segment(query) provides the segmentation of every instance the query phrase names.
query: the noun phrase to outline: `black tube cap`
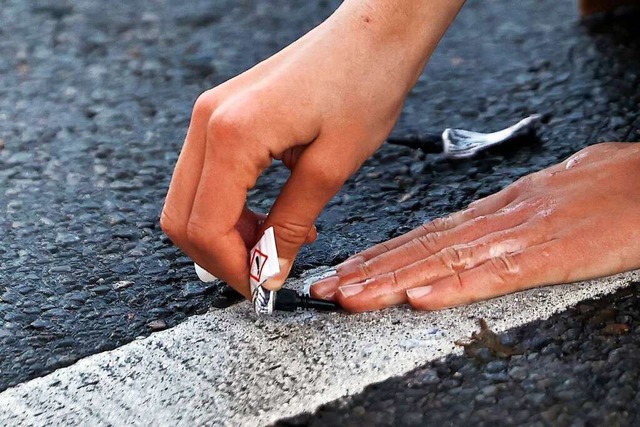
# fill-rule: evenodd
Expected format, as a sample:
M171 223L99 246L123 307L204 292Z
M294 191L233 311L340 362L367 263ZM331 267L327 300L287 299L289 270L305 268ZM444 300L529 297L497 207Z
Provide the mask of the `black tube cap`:
M274 308L275 310L286 311L295 311L299 308L304 309L312 309L322 311L340 311L341 309L339 304L329 301L308 297L298 294L295 290L289 289L280 289L276 294Z

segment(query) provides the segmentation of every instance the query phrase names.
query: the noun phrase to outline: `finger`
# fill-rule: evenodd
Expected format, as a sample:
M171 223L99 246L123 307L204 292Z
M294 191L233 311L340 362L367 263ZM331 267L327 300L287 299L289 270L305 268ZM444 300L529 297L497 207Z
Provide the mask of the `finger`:
M247 248L251 248L260 237L257 232L261 230L262 226L266 220L267 216L266 214L254 212L246 206L242 215L235 228L240 232ZM305 240L304 244L309 244L315 242L318 236L317 229L315 224L310 230Z
M378 309L406 302L406 290L431 284L445 278L475 267L490 259L507 254L518 252L529 246L535 246L540 242L549 240L546 236L533 232L535 228L529 225L516 227L512 229L491 234L471 243L446 247L437 253L400 269L377 276L361 283L341 286L336 293L338 299L343 307L351 311L362 311Z
M260 227L266 219L266 215L261 213L257 213L253 211L245 204L240 218L236 224L235 227L240 234L244 242L247 249L251 248L258 238L258 232Z
M472 241L499 231L519 226L527 220L529 208L525 203L520 206L509 210L502 209L494 214L477 216L458 225L442 231L425 232L422 236L416 233L414 238L407 241L402 245L368 260L355 258L338 266L335 276L330 276L312 285L310 289L311 293L315 298L332 299L338 287L363 281L367 279L393 271L427 258L447 247L454 245ZM484 213L485 206L479 212Z
M309 244L313 243L317 240L318 234L317 229L315 225L313 225L309 231L309 232L306 237L304 244Z
M369 260L358 263L354 261L337 269L341 285L360 282L368 278L398 269L429 257L452 245L467 243L500 231L516 227L528 220L528 212L523 209L512 211L500 211L494 215L480 216L465 222L456 227L440 232L431 232L415 238L403 245Z
M313 234L313 225L321 211L328 202L339 190L351 173L346 167L340 168L332 156L331 150L327 150L326 141L319 140L307 147L297 160L290 176L272 208L264 226L266 228L273 226L275 234L281 272L262 285L268 289L279 289L288 275L301 245L306 241L309 234Z
M205 158L207 123L215 105L214 100L210 92L206 92L196 101L187 134L174 171L165 201L161 217L161 225L163 230L173 242L189 255L195 250L187 239L187 227Z
M245 204L248 189L253 186L261 171L268 166L270 159L268 152L261 152L259 148L246 145L251 141L246 141L239 133L239 127L227 117L214 115L208 122L207 143L204 163L187 228L189 243L197 249L194 260L213 275L225 281L246 297L250 296L248 277L248 247L254 243L257 228L257 217L249 218L253 215L247 211ZM229 151L229 145L235 149Z
M505 253L497 257L492 258L474 268L451 275L428 286L415 288L407 290L407 300L415 308L421 310L436 310L475 302L534 287L575 281L589 278L576 270L572 271L566 264L557 261L567 256L560 239L556 239L528 248L516 253Z
M434 220L430 222L426 223L407 233L376 245L357 254L350 257L342 263L337 266L337 270L343 267L354 262L360 263L371 259L402 246L409 242L426 234L447 230L474 218L478 214L472 209L466 209Z
M457 212L444 217L438 218L415 229L410 232L374 246L347 259L342 264L337 266L337 268L355 258L360 262L366 261L405 244L414 239L429 233L435 233L445 231L454 228L467 221L496 212L513 201L515 199L512 189L506 188L497 193L471 203L466 209Z
M195 103L188 131L172 177L170 185L161 216L161 225L163 230L171 240L196 262L212 271L211 256L190 240L188 228L191 215L206 158L206 146L208 123L213 112L217 105L218 96L215 91L207 91L201 95ZM248 209L244 209L240 218L239 227L245 241L251 240L251 234L255 232L255 215ZM216 271L218 277L224 277Z

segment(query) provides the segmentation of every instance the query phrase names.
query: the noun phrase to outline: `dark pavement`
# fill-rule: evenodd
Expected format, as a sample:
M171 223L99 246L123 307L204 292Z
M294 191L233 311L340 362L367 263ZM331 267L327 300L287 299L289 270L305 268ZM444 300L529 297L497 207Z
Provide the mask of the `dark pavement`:
M233 303L237 298L225 288L198 283L189 260L169 243L158 227L158 214L185 133L192 104L199 93L235 75L297 38L337 7L339 1L195 1L187 3L153 0L104 4L96 1L4 1L0 10L0 142L0 296L0 390L67 365L90 354L114 348L155 330L175 325L188 316ZM639 133L640 41L637 12L598 17L580 24L574 2L496 0L488 2L470 0L439 48L411 96L394 133L401 136L454 126L486 131L501 128L528 114L543 113L551 117L538 145L493 150L472 160L455 162L397 147L383 147L332 201L318 223L319 241L302 252L293 274L315 266L336 263L356 251L396 235L496 191L525 174L557 162L585 146L602 141L638 141ZM428 365L442 379L462 374L464 386L421 384L405 395L406 383L422 373L392 381L345 402L336 402L301 423L348 419L383 401L388 409L365 424L413 423L418 417L399 418L401 414L436 408L444 423L501 422L513 424L536 421L559 425L571 422L632 424L637 415L631 402L637 395L637 369L626 363L639 334L634 288L592 308L605 311L603 304L620 305L629 333L605 338L584 328L585 315L572 310L543 323L545 332L531 326L513 334L524 337L548 336L561 353L551 360L522 357L491 368L498 374L523 366L525 379L486 380L487 364L460 358ZM267 172L251 195L250 205L266 211L287 174L277 164ZM497 385L459 421L450 414L460 410L446 398L454 388L471 400L492 383ZM602 373L608 396L585 392L589 372ZM549 382L520 390L529 374L552 378ZM567 394L560 412L556 397L566 382L576 395ZM509 407L529 411L510 419L500 413ZM606 363L599 367L584 364L582 353ZM526 407L528 395L547 394ZM481 407L499 411L490 417L482 415ZM564 326L576 333L547 332ZM530 351L541 355L548 343ZM618 403L630 401L625 413Z
M279 427L292 426L469 426L521 425L542 426L636 426L640 421L638 383L638 365L640 361L640 342L638 338L638 323L640 319L640 284L634 282L630 287L597 301L588 300L565 312L543 321L537 321L500 336L500 342L513 353L502 354L490 340L482 340L465 355L434 361L401 377L393 378L367 387L362 393L324 405L312 414L305 414L275 423Z

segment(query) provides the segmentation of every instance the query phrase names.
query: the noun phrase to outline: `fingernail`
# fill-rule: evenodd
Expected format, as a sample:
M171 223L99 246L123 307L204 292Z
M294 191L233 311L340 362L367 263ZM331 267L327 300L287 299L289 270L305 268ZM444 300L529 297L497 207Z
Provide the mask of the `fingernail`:
M311 284L311 288L317 296L324 299L328 298L334 294L340 279L337 275L333 275L320 280L312 285Z
M432 286L426 286L422 287L418 287L410 289L406 291L407 297L411 299L419 299L429 294L432 290Z
M344 298L352 297L353 296L359 293L364 289L364 285L363 283L359 283L359 284L348 285L340 287L338 290Z
M336 270L340 273L347 272L351 272L351 271L356 269L363 261L362 257L356 256L354 256L344 261L336 266Z
M281 274L278 274L278 275L265 281L261 286L266 289L269 290L276 291L280 289L284 284L285 279L281 278Z
M279 290L283 286L285 281L288 276L290 270L291 264L287 259L278 257L278 260L280 271L279 273L265 281L262 285L265 289L272 290Z

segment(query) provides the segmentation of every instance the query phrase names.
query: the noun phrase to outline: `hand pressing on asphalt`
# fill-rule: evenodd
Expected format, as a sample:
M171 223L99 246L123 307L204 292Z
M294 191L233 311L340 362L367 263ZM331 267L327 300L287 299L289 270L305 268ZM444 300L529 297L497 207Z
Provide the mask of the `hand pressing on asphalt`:
M343 184L382 143L395 123L405 98L441 37L464 1L441 0L426 2L419 0L346 0L329 19L287 48L242 74L200 96L195 105L184 145L174 172L161 217L161 227L172 241L201 266L249 298L248 252L266 228L274 226L281 273L264 284L269 290L281 287L302 244L315 239L314 222L322 209ZM281 160L292 172L266 219L246 207L247 192L274 159Z
M312 297L337 300L346 310L357 311L375 310L408 302L418 310L434 310L471 303L538 286L575 282L640 268L640 143L608 143L588 147L561 163L523 178L496 194L472 203L467 209L424 225L406 234L375 246L352 257L337 267L337 274L314 284L311 289Z

